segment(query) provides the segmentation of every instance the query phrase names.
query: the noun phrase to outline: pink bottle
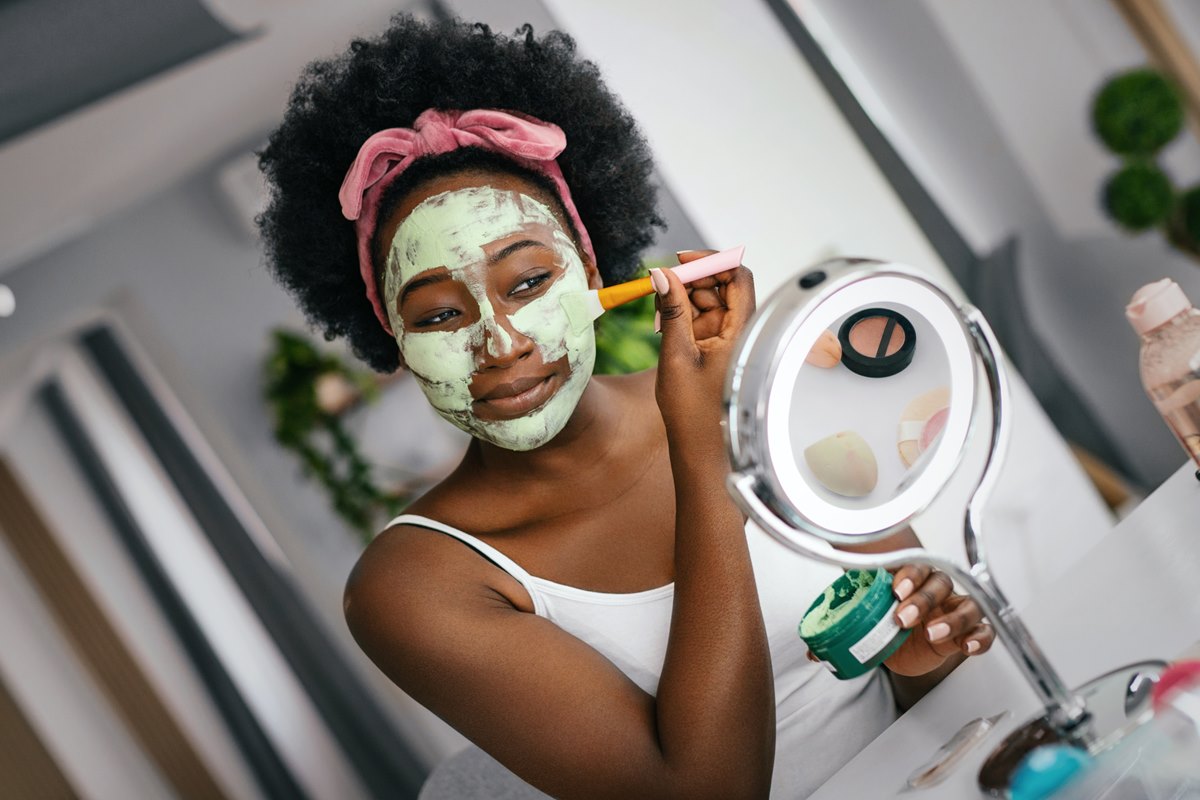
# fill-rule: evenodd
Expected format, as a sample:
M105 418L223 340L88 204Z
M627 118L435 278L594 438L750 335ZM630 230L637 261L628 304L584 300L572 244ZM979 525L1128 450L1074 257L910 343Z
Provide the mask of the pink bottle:
M1178 285L1172 279L1163 279L1138 289L1126 309L1126 315L1134 329L1141 337L1140 372L1143 385L1152 401L1188 454L1200 467L1200 311L1194 308Z

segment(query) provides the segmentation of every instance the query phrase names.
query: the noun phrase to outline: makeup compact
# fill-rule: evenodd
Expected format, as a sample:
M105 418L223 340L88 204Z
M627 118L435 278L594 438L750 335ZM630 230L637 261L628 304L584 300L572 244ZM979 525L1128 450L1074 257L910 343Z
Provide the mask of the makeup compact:
M912 323L902 314L894 310L882 308L869 308L855 312L844 321L839 330L838 339L842 348L841 362L854 373L871 378L890 377L902 371L911 364L915 350L916 336Z

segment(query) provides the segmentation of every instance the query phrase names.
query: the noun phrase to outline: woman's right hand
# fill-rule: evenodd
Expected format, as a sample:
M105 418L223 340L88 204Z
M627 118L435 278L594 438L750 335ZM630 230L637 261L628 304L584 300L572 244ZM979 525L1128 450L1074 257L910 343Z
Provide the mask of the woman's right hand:
M697 437L719 437L722 393L736 340L755 310L753 278L749 269L740 266L684 286L670 269L652 270L651 275L658 293L657 304L661 319L662 338L656 384L656 398L670 438L694 442ZM715 251L688 251L679 255L682 264Z

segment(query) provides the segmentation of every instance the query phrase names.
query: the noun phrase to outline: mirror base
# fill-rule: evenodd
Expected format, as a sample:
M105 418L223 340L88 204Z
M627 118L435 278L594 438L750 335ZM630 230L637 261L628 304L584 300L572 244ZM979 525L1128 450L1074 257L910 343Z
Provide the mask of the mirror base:
M1025 756L1038 746L1057 743L1073 745L1086 749L1093 756L1114 746L1124 737L1151 719L1150 690L1167 664L1161 661L1145 661L1124 666L1095 678L1079 687L1077 693L1087 704L1088 714L1080 724L1069 732L1059 732L1051 723L1049 714L1043 713L1021 724L996 747L982 766L978 775L978 785L985 795L993 797L1007 797L1013 775Z

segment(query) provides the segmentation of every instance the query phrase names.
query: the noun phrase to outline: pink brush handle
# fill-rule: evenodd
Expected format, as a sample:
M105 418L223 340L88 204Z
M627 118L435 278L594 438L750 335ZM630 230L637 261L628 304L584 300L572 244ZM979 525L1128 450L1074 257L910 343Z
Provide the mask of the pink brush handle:
M670 268L682 283L686 284L736 267L740 265L745 249L744 245L722 251Z

